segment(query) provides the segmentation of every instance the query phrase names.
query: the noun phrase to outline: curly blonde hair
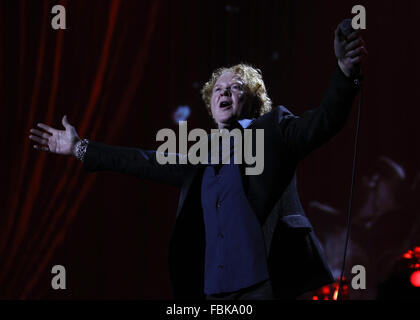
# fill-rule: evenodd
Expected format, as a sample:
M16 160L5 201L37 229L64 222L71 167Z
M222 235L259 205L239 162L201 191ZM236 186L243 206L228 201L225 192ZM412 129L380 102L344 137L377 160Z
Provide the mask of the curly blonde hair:
M212 117L211 106L211 99L214 87L219 77L226 72L231 72L240 76L245 83L246 93L248 96L248 101L253 105L251 105L249 117L256 118L270 111L272 107L271 99L268 97L265 85L262 78L262 71L246 64L238 64L229 68L223 67L214 71L210 79L203 87L201 91L202 97L203 100L211 117Z

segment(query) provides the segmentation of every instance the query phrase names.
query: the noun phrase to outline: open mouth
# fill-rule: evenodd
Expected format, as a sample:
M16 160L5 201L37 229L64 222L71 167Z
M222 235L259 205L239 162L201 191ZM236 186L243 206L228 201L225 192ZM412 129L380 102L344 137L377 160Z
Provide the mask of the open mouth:
M225 109L223 108L228 108L232 106L232 102L228 101L222 101L220 104L220 108Z

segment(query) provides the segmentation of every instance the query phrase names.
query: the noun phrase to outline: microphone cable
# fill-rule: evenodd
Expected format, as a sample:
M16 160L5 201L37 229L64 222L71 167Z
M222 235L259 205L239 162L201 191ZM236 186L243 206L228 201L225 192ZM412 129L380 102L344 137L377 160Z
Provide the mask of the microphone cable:
M342 266L340 276L338 287L337 296L337 300L341 299L340 298L343 284L343 279L349 240L351 224L351 219L353 199L355 181L356 169L356 165L358 152L358 143L360 132L360 126L361 110L363 95L363 89L362 84L363 83L359 82L360 87L359 92L359 96L357 116L356 125L356 129L354 145L354 149L352 169L352 173L350 193L348 206L347 221L346 234L345 243ZM359 81L358 79L354 81Z

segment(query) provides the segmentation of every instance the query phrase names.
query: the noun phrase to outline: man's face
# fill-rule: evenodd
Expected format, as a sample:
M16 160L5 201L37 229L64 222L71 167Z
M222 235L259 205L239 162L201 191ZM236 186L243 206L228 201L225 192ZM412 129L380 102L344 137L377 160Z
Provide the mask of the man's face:
M211 101L211 110L213 117L218 125L219 129L228 127L235 120L240 120L244 113L246 96L245 91L245 85L240 77L232 72L229 71L222 74L217 80L213 89Z

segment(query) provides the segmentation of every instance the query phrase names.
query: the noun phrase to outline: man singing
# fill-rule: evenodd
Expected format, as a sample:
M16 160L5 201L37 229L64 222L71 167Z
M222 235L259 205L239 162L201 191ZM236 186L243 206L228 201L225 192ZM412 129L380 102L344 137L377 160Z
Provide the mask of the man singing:
M326 263L311 225L303 210L297 193L295 173L298 163L312 151L325 143L344 126L355 97L360 87L360 66L367 54L364 43L357 31L346 37L338 26L335 33L334 46L337 62L327 91L319 107L298 117L283 107L272 108L260 71L244 64L216 70L202 89L203 100L219 129L264 129L264 171L258 175L246 175L243 168L247 165L231 164L158 164L155 151L111 146L79 138L75 129L64 116L62 122L66 130L58 130L43 124L37 124L43 131L32 128L30 138L37 143L33 148L52 153L77 156L87 171L111 170L178 186L181 190L175 225L171 237L169 252L169 271L175 299L267 300L272 299L293 299L302 294L334 281Z

